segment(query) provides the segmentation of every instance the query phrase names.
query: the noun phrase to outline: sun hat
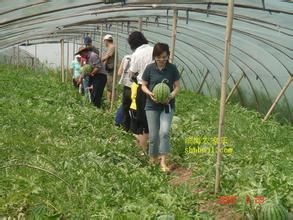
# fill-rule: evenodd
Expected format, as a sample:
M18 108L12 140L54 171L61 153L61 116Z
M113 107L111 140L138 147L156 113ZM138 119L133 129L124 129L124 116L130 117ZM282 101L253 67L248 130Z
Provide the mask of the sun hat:
M105 35L103 39L104 41L107 40L113 40L113 39L112 35L108 34L106 35Z
M83 52L85 51L89 51L89 48L85 47L80 47L77 53L75 53L75 55L79 55Z

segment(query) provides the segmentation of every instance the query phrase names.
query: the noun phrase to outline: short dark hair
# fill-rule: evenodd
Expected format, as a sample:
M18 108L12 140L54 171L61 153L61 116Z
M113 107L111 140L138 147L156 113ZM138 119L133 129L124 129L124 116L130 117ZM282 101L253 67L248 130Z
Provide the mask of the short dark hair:
M128 42L132 51L136 50L139 47L144 44L148 44L148 41L142 33L138 31L135 31L131 33L128 38Z
M170 50L168 44L162 43L159 43L155 44L153 51L153 59L155 59L155 57L159 56L163 53L166 52L169 57L170 55Z
M138 72L134 73L131 77L131 81L137 83L137 80Z

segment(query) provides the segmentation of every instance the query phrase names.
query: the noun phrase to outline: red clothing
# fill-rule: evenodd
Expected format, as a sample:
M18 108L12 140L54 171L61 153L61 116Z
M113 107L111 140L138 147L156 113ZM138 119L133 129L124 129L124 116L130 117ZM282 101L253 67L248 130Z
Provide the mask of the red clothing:
M82 67L84 65L87 63L87 59L83 57L81 57L81 63L80 61Z

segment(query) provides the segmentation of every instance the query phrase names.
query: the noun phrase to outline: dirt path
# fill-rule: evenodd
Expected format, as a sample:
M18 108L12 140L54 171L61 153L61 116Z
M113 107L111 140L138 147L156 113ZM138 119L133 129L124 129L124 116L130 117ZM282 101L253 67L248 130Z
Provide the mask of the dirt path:
M207 201L201 200L199 206L198 211L201 212L207 212L214 215L216 220L241 220L242 218L240 214L236 213L232 206L226 205L221 205L216 202L218 201ZM171 171L172 179L170 180L170 184L176 187L182 184L194 185L198 182L202 180L198 177L194 176L192 170L182 167L178 165L172 165L171 167L172 173ZM206 191L208 189L197 189L199 188L192 190L192 193L194 193L198 194Z

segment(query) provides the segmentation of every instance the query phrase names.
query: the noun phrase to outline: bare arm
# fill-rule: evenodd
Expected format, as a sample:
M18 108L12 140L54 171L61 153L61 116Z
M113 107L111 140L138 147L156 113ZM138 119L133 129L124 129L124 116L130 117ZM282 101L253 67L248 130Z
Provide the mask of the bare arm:
M95 76L93 75L97 74L98 70L99 70L96 66L90 74L91 76Z
M155 98L153 93L147 88L148 82L146 81L142 81L142 91L148 95L149 95L151 99L155 102L157 102L157 100Z
M123 63L121 63L117 73L119 77L120 76L121 76L123 72Z
M114 55L115 51L115 49L113 48L109 49L105 54L104 56L103 54L101 61L102 59L102 62L106 63L109 58Z
M107 62L107 60L111 57L107 54L106 53L103 57L102 55L102 61L103 63Z
M142 91L148 95L150 95L152 92L147 88L148 82L146 81L142 81Z
M178 80L174 82L174 89L170 95L171 95L171 99L175 98L175 96L179 93L180 89L180 81Z

